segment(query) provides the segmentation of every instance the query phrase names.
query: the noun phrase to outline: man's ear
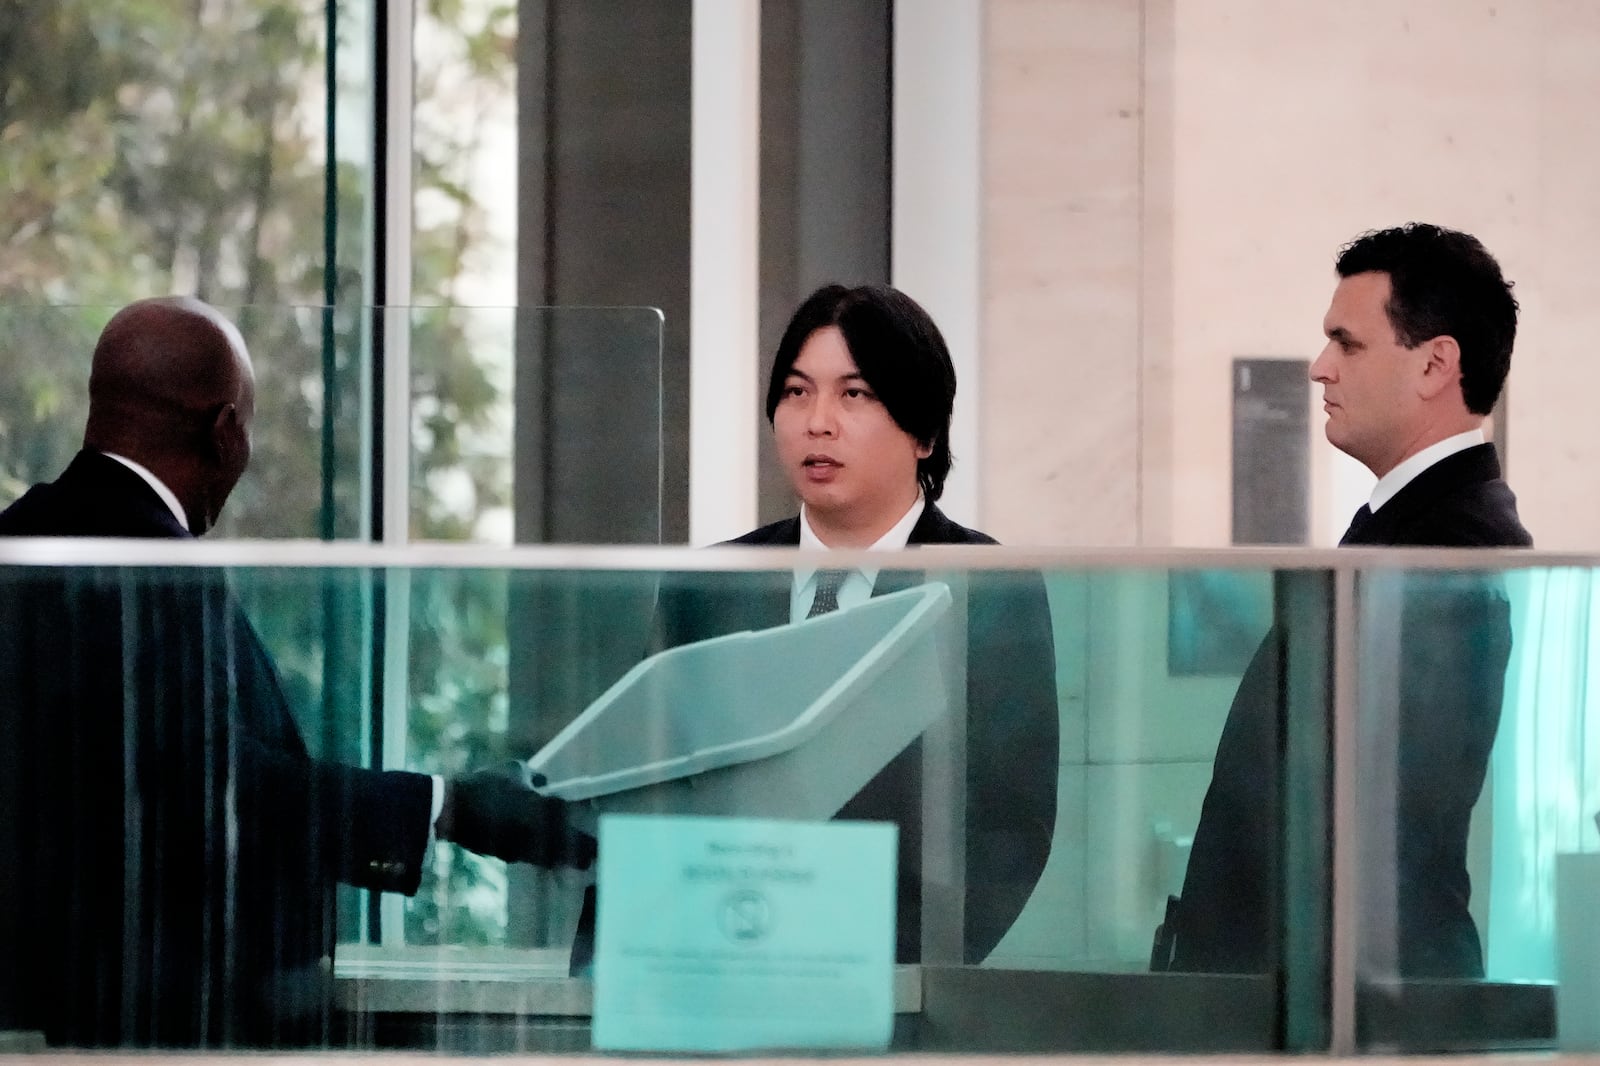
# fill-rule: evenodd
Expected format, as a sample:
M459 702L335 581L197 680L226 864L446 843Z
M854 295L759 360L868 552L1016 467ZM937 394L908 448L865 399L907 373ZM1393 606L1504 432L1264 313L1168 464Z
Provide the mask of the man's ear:
M1446 389L1453 388L1459 390L1461 376L1460 369L1460 348L1455 338L1443 335L1424 342L1423 346L1426 356L1419 385L1420 395L1425 399L1433 399Z
M916 456L919 460L928 458L932 455L933 448L932 444L926 443L918 442L916 452Z
M237 405L232 403L225 403L218 408L208 429L208 447L209 457L220 462L225 461L239 449L240 426Z

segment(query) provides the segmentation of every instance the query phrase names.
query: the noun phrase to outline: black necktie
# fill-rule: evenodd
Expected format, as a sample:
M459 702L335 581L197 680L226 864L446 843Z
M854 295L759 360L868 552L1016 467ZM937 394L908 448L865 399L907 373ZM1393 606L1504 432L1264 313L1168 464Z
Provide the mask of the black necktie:
M839 606L837 596L840 588L848 575L848 570L819 570L816 575L816 587L814 599L806 618L811 618L837 610Z
M1374 516L1368 504L1363 504L1354 515L1346 532L1340 541L1341 545L1356 543L1361 531Z

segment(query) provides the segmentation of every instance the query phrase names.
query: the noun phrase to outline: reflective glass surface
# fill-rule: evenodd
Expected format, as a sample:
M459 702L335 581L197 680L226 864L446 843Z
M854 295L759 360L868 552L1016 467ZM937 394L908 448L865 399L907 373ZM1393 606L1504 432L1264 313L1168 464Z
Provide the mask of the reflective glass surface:
M791 551L539 550L427 556L353 547L121 544L96 567L20 565L108 547L17 540L5 544L5 681L8 847L31 875L8 882L7 1026L45 1032L52 1045L418 1047L456 1051L589 1050L596 958L597 871L579 845L608 813L646 814L670 833L675 814L890 823L897 830L891 1050L1270 1050L1284 1045L1278 1004L1327 963L1316 951L1293 957L1280 928L1328 883L1318 849L1258 848L1258 955L1222 974L1180 933L1152 974L1152 942L1185 884L1220 737L1247 693L1251 743L1282 737L1292 759L1327 726L1328 575L1318 570L1116 568L981 548L852 558L827 610L817 608L824 558ZM460 828L473 774L532 757L544 799L520 791L488 808L543 818L534 842L510 846ZM1252 824L1269 837L1327 815L1266 788ZM444 828L428 834L432 781L448 781ZM345 552L316 566L293 565L300 552Z
M666 848L689 816L894 826L893 924L881 929L894 1006L881 1050L1002 1052L1319 1050L1339 1039L1343 1001L1365 1048L1454 1049L1584 1047L1600 842L1589 688L1591 569L1450 557L1447 569L1352 552L1173 557L1161 563L933 547L893 556L742 549L435 549L10 540L0 544L4 847L4 1028L40 1032L53 1045L591 1050L596 986L606 974L604 817L642 814ZM663 991L657 1010L722 1034L759 1016L758 999L701 1000ZM818 942L861 916L848 897L807 927ZM770 912L738 910L741 930ZM435 824L432 774L445 783Z
M1419 1050L1547 1046L1560 1030L1564 1045L1580 1048L1593 1040L1593 1001L1565 1000L1591 990L1600 954L1587 934L1597 915L1592 856L1600 847L1600 708L1591 691L1595 636L1590 601L1595 572L1587 568L1532 566L1507 572L1404 569L1375 570L1362 575L1358 629L1361 667L1359 729L1361 897L1358 923L1360 1032L1368 1047Z

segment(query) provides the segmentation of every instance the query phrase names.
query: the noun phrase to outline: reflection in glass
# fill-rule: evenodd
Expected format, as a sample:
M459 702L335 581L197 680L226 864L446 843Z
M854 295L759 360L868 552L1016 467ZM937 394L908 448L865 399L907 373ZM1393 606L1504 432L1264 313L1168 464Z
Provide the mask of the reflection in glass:
M905 787L871 812L922 837L901 859L921 908L900 908L901 939L953 964L978 929L994 945L983 965L902 966L896 975L896 1047L979 1050L1269 1048L1274 1040L1271 981L1137 975L1167 883L1181 872L1181 852L1158 861L1156 821L1180 836L1192 827L1232 678L1173 677L1166 672L1169 573L1053 571L1030 571L910 572L889 566L880 575L908 591L947 588L967 601L966 632L934 653L968 715L936 715L936 725L883 765L906 769ZM729 605L779 604L771 617L733 625L784 630L795 571L738 572L516 569L490 553L483 566L430 569L232 569L226 582L276 663L284 700L313 751L352 762L398 766L447 776L537 752L652 652L727 630ZM587 1049L587 979L567 977L585 930L581 912L593 871L543 875L438 842L428 846L416 893L364 944L368 915L344 908L328 913L339 940L330 984L304 987L310 1028L211 1028L185 1037L125 1027L121 1003L176 1006L184 990L138 969L117 971L99 1003L113 1012L100 1036L55 1033L67 1042L280 1043L497 1049ZM658 708L662 717L733 713L752 691L824 669L819 654L784 662L782 639L755 664L759 683L737 683L714 667L700 680L707 696ZM367 675L370 601L403 599L407 621L403 685ZM1040 827L1014 817L1022 799L984 806L983 789L1030 789L1035 763L1051 776L1043 869L1028 863L1018 842ZM1053 681L1047 724L1016 714L1014 641L1033 649L1039 637ZM82 574L133 582L146 599L197 581L219 594L218 573L127 569ZM255 794L231 823L228 808L195 807L200 823L240 827L238 865L199 863L200 871L243 872L253 842L244 820ZM151 902L148 857L106 852L118 873L106 883ZM638 759L660 759L687 734L664 726L642 729L630 742ZM289 848L308 835L335 842L346 829L323 812L274 834ZM189 647L206 636L187 616L170 614L157 647ZM1042 600L1048 631L1019 624L1025 612L984 607L992 595L999 605L1026 596ZM803 799L812 786L803 780L759 798L767 815ZM8 691L25 690L29 659L11 661ZM111 910L106 942L126 943L123 910ZM8 810L38 809L20 802L17 776L6 777ZM48 984L38 966L18 972L14 953L6 976ZM794 625L824 627L851 619L847 609ZM184 705L169 700L151 722L174 721ZM244 674L213 689L227 705ZM132 803L100 812L118 827ZM182 851L168 851L161 870L178 871ZM64 679L87 676L78 651ZM337 625L327 625L327 604L344 604ZM85 896L61 893L60 906L82 906ZM170 686L178 673L138 675ZM100 682L121 683L120 671L98 671ZM34 572L10 568L11 588ZM296 890L272 893L292 908ZM204 872L186 890L206 892Z
M1593 596L1595 572L1576 568L1539 568L1506 575L1515 635L1502 722L1491 766L1491 785L1480 813L1494 828L1487 883L1488 905L1487 973L1496 980L1554 980L1556 973L1555 861L1558 853L1600 851L1600 828L1594 820L1600 806L1600 677L1589 667L1600 646L1600 601Z
M1512 645L1509 606L1499 574L1413 572L1401 575L1374 574L1363 586L1363 762L1371 776L1363 795L1363 849L1370 902L1365 913L1363 970L1374 977L1483 977L1481 932L1469 909L1473 882L1468 870L1468 840L1472 812L1480 795L1500 718L1505 676Z

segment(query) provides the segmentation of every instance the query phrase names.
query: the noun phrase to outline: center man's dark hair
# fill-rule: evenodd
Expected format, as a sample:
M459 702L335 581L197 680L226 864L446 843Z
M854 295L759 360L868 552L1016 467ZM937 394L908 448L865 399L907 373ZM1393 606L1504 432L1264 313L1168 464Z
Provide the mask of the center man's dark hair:
M946 343L932 319L916 301L892 287L877 285L853 287L831 284L818 289L802 303L791 318L776 351L767 389L766 413L770 423L783 396L785 381L806 342L816 330L837 326L864 380L900 428L932 451L918 462L918 482L929 503L939 499L952 463L948 436L956 388L956 374Z
M1385 311L1399 343L1409 349L1438 336L1452 336L1459 346L1463 396L1468 409L1475 414L1489 415L1500 395L1508 372L1516 331L1519 306L1496 260L1473 235L1423 223L1411 224L1365 233L1340 250L1335 268L1342 278L1375 271L1388 274L1392 292Z

